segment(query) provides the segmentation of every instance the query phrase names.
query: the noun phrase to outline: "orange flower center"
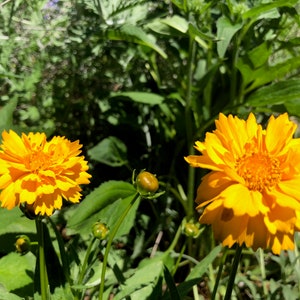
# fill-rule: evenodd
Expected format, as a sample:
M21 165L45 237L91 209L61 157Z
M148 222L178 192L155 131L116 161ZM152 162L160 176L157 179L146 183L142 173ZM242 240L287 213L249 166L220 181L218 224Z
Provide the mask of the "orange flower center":
M45 170L46 169L50 166L51 162L51 158L45 153L41 151L38 151L31 153L28 158L28 163L27 168L32 171L30 172L37 173L41 170Z
M276 158L271 158L268 154L258 153L252 153L249 155L245 155L237 160L236 165L236 169L238 174L244 179L247 186L250 190L256 190L261 192L265 189L271 188L279 182L281 178L280 161Z

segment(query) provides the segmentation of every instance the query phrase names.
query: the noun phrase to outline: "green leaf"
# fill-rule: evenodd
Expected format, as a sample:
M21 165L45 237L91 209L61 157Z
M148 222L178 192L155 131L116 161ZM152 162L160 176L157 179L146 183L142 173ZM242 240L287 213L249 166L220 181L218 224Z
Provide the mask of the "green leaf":
M106 33L108 38L111 40L121 40L129 42L135 43L146 46L154 50L158 53L164 58L166 59L167 58L167 54L157 45L153 37L145 32L145 31L141 29L141 28L131 24L125 24L117 29L108 29Z
M118 204L128 197L132 197L136 191L132 185L126 182L120 181L109 181L102 184L88 195L81 203L74 208L73 213L68 221L67 226L68 230L78 232L91 232L91 227L94 221L98 221L100 217L103 217L103 211L106 207L105 213L108 213L108 209L112 207L111 205L119 200ZM110 211L109 213L111 213L115 216L120 211ZM105 217L107 220L110 216ZM118 207L114 207L114 209L118 209ZM129 200L127 198L126 204Z
M285 106L287 111L292 115L294 115L300 117L300 98L298 98L297 101L288 101L284 103L284 107Z
M36 233L35 222L26 218L18 207L8 211L6 208L0 208L0 253L7 253L15 250L15 246L14 246L17 236L21 234L26 234L30 239L35 237Z
M115 225L117 221L121 216L132 200L134 195L132 195L125 198L118 199L118 200L111 204L106 207L97 214L90 219L88 225L86 229L89 229L95 221L99 220L104 223L112 230ZM122 223L121 227L119 228L115 237L116 239L120 236L128 234L132 227L134 223L136 212L140 202L138 199L131 208L126 217Z
M23 297L21 298L18 296L14 294L10 293L0 284L0 299L11 300L21 300L25 299Z
M300 108L300 82L299 78L294 80L290 80L277 82L271 85L263 87L252 93L247 99L246 105L251 106L260 107L258 106L276 105L283 104L288 106L290 105L294 105L294 109L298 107L298 113Z
M183 283L180 284L177 288L182 299L189 291L195 284L199 283L199 281L204 273L207 272L209 266L219 254L222 248L222 245L219 245L213 249L212 250L209 254L194 267Z
M181 17L182 16L175 15L171 17L170 17L160 20L161 23L165 24L178 31L182 33L187 33L189 24L188 23L186 19Z
M125 144L119 139L115 137L111 136L110 136L100 141L97 145L87 151L90 158L94 160L113 167L117 167L125 165L128 163L127 158L127 148Z
M243 77L243 81L244 86L248 86L245 91L246 94L253 90L259 87L272 82L273 81L282 78L288 74L292 71L300 67L300 57L295 57L285 61L285 62L274 65L273 66L265 65L257 69L253 69L247 62L239 61L237 65L238 68L241 72Z
M170 296L172 300L180 300L181 298L178 291L173 279L173 278L171 274L166 266L164 266L164 276L165 280L170 292Z
M16 207L10 210L9 210L5 208L0 208L0 235L10 233L35 233L36 231L35 222L25 217L24 215L18 207Z
M190 36L194 38L195 40L202 48L207 49L209 48L207 43L204 41L205 39L212 40L207 38L207 35L204 34L199 31L193 24L189 24L189 32Z
M16 107L17 103L17 99L11 99L13 100L9 100L9 102L4 106L0 109L0 129L1 133L4 129L9 129L12 127L13 123L13 113Z
M155 286L159 279L163 271L164 264L159 260L153 260L153 262L142 267L137 269L134 274L125 281L124 285L121 285L121 290L114 298L114 300L119 300L123 299L128 296L130 296L130 299L133 300L148 299L148 298L154 290Z
M119 93L111 93L112 98L115 97L126 97L130 99L135 102L144 104L153 105L161 105L165 98L157 94L144 92L121 92Z
M22 256L13 252L8 254L0 259L0 281L1 285L3 285L5 289L12 292L16 290L27 288L28 290L32 290L33 280L33 273L36 259L34 255L30 252Z
M257 6L250 9L241 15L243 19L251 18L249 19L254 19L256 20L261 18L265 18L267 13L270 11L280 7L293 7L296 3L297 5L298 0L292 0L288 1L284 0L279 0L281 1L272 1L268 3L261 3Z
M262 66L268 62L269 57L272 53L272 48L271 48L269 43L267 42L263 42L263 43L253 49L247 53L247 55L250 60L252 64L254 69L256 69Z
M161 35L172 36L172 37L177 36L184 36L184 34L177 30L161 22L161 19L155 19L154 21L150 22L145 25L145 28Z
M237 31L241 29L243 24L242 23L238 23L234 24L225 16L221 16L217 21L217 37L219 41L218 40L217 47L217 51L220 58L223 58L230 43L232 38L235 34Z

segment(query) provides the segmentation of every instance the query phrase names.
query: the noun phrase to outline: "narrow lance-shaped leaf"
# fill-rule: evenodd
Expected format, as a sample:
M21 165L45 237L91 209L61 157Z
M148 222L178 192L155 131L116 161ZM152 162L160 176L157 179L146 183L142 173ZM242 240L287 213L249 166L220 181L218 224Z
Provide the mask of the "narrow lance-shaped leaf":
M139 27L135 26L131 24L124 24L124 25L116 29L108 29L106 33L107 37L111 40L121 40L135 43L146 46L154 50L158 53L164 58L167 58L167 54L156 44L152 36L151 36Z
M16 99L12 99L4 106L0 109L0 129L1 133L4 129L8 129L12 126L13 120L13 113L15 109L17 104L17 100Z
M236 33L237 31L241 29L242 25L242 23L238 23L234 24L226 17L225 16L221 16L217 21L217 37L219 41L218 40L217 47L217 51L220 58L223 58L230 43L233 37Z
M298 104L300 108L300 79L293 79L295 80L290 80L277 82L271 85L263 87L259 89L250 95L247 99L246 104L250 106L256 106L277 105L281 104L290 103Z
M144 104L153 105L161 105L164 99L165 98L160 95L152 93L142 92L122 92L118 93L112 93L112 98L117 97L125 97L130 99L135 102Z
M203 274L208 271L208 266L213 262L220 252L222 248L222 245L219 245L213 249L212 250L209 254L194 267L183 283L182 283L178 286L178 290L181 297L183 298L195 284L199 283L200 280Z
M262 18L263 15L267 12L274 9L281 7L292 7L297 4L298 0L291 0L287 1L285 0L281 0L279 1L272 1L268 3L260 3L259 5L252 8L242 14L242 18L245 19L249 18L253 19L257 19Z
M245 90L245 94L246 94L253 90L257 88L273 81L277 79L280 79L292 71L300 67L300 57L294 57L296 58L289 59L284 62L277 64L273 66L265 65L255 70L253 70L249 64L243 63L241 60L237 65L243 76L244 81L243 85L249 85Z

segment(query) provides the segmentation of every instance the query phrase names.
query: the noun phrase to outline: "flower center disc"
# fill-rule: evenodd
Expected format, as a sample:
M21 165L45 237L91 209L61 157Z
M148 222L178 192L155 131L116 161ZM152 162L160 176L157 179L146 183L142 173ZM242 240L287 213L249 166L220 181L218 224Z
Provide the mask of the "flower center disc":
M46 154L41 151L37 151L37 152L32 153L29 158L29 169L33 172L37 173L41 170L43 170L47 169L50 165L51 161L49 155Z
M239 175L245 180L247 187L251 190L256 190L262 192L264 189L273 187L280 181L281 177L280 167L280 163L278 159L269 157L269 155L258 153L253 153L250 155L245 155L237 160L236 168Z

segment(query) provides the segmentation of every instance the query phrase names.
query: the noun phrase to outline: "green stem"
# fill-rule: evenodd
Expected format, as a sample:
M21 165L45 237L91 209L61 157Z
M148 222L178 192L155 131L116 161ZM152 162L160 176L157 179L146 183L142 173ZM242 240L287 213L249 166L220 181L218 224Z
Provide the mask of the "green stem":
M64 242L61 235L52 219L49 217L48 219L50 223L52 228L55 233L56 238L59 248L60 255L61 259L62 267L64 272L65 278L66 278L69 285L71 286L72 284L70 277L69 264L69 262L67 254L65 248Z
M188 214L187 204L185 203L187 203L187 199L183 199L183 198L177 190L168 184L164 183L165 182L161 182L159 183L161 187L165 187L166 189L167 190L172 193L175 198L180 202L183 207L186 214Z
M182 226L180 223L180 226L179 226L174 238L172 242L168 248L165 252L164 256L165 254L166 256L170 254L170 251L171 253L174 249L178 241L180 236L181 236L182 228L181 230Z
M295 245L294 252L296 263L295 261L295 266L298 282L298 290L300 294L300 270L299 253L297 244L295 241Z
M225 295L224 300L230 300L231 298L232 291L234 286L234 283L238 267L241 258L243 246L237 245L237 249L236 249L234 258L231 271L229 277L228 283Z
M211 300L214 300L217 292L218 288L222 273L223 269L227 256L228 248L225 248L221 261L219 267L218 272L214 286L214 288L211 296Z
M186 100L185 114L186 126L187 142L188 148L188 152L190 155L194 154L193 142L194 133L193 135L194 130L192 110L192 89L193 83L194 61L196 48L194 38L190 36L189 47L189 51L187 67L187 77ZM188 171L187 199L187 217L192 218L194 214L194 194L195 168L190 167Z
M264 296L267 296L268 294L268 292L265 279L266 279L266 273L264 261L264 253L262 249L260 247L259 250L259 258L260 268L262 280Z
M87 250L85 254L85 256L80 272L77 282L77 285L80 286L82 284L86 271L88 263L88 260L93 246L96 239L97 238L93 238L89 245ZM79 295L77 292L75 296L74 295L74 300L80 300ZM78 292L81 293L81 291Z
M186 248L186 244L184 244L182 248L180 253L179 254L174 267L171 273L174 276L178 268L180 262L184 254L184 252Z
M232 59L231 69L230 84L230 100L233 105L236 105L238 100L237 98L236 100L237 80L237 67L236 67L238 56L239 48L239 44L240 43L236 42L233 52Z
M89 245L89 246L85 254L85 256L81 269L79 277L77 284L80 285L82 284L87 267L88 263L89 256L90 254L95 241L96 241L96 238L93 238Z
M38 216L36 220L35 219L37 232L38 241L39 261L40 281L41 296L42 300L47 300L48 280L47 274L45 257L44 244L44 233L42 221Z
M104 258L103 256L103 261L101 275L101 279L99 291L99 300L103 299L104 288L105 276L107 265L109 252L113 241L116 234L119 228L130 210L133 206L136 201L136 200L140 198L140 194L136 193L131 201L121 216L118 220L116 224L113 228L113 229L109 235L109 237L105 251Z

